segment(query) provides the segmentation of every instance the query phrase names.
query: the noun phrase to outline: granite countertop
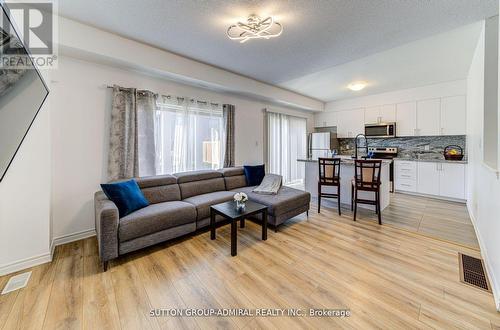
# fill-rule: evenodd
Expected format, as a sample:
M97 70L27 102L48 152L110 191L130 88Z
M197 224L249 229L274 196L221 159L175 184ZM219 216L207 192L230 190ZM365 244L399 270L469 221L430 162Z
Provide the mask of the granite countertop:
M447 160L443 158L419 158L413 157L407 156L409 157L398 157L393 159L396 160L409 161L424 162L443 163L452 163L467 164L468 162L465 156L463 160Z
M341 158L341 164L348 165L353 165L354 163L354 159L350 157L352 156L340 155L336 155L338 156L334 156L334 158ZM311 162L316 163L319 161L316 159L307 158L303 158L301 159L297 159L297 161L306 162ZM388 164L392 162L392 160L385 159L381 159L382 163L384 164Z

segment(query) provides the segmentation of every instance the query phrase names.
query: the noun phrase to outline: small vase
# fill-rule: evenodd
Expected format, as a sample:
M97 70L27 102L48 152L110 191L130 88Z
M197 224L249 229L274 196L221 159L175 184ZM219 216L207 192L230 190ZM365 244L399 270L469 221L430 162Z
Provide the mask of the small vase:
M246 206L245 203L246 202L240 201L236 201L236 209L241 212L242 211L244 210Z

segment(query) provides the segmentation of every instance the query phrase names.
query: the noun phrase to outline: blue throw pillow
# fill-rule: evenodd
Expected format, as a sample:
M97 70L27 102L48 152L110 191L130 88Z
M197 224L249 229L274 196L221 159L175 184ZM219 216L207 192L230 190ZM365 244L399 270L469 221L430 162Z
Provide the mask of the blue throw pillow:
M136 181L132 179L127 181L107 184L101 184L101 188L109 199L115 203L119 211L119 217L121 218L137 210L149 205L148 201L147 201L139 187Z
M260 185L265 175L265 166L264 164L262 165L250 166L244 165L244 169L246 180L248 186L253 186Z

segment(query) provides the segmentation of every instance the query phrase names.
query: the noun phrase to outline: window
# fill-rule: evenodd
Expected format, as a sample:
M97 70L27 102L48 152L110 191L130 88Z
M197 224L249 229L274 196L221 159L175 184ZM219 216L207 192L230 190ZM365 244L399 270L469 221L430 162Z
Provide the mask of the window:
M296 161L300 158L305 158L306 152L306 119L302 118L278 113L267 112L268 134L268 164L270 173L279 174L283 176L283 184L303 189L305 173L305 163Z
M195 170L208 169L217 169L222 167L224 154L223 145L224 133L222 109L222 105L215 104L193 100L186 101L180 97L173 102L163 96L159 101L155 116L156 169L158 174L172 173Z

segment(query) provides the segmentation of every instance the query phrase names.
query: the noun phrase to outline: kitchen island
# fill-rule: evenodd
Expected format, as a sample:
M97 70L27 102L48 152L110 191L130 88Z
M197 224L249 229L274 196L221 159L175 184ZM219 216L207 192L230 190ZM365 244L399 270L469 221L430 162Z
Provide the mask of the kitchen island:
M344 208L350 208L351 202L351 187L355 169L354 160L349 156L335 156L341 159L340 172L341 203ZM317 198L318 194L318 186L319 168L317 159L298 159L298 161L305 162L305 183L304 181L305 190L309 192L313 198ZM381 186L380 190L381 210L385 209L390 204L390 178L389 165L392 160L382 160L381 173ZM374 192L359 191L359 197L365 199L375 199ZM326 193L336 193L337 187L322 186L322 191ZM374 206L370 205L358 204L358 207L374 210ZM336 199L330 199L328 200L336 201Z

